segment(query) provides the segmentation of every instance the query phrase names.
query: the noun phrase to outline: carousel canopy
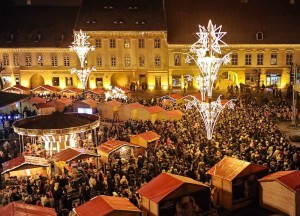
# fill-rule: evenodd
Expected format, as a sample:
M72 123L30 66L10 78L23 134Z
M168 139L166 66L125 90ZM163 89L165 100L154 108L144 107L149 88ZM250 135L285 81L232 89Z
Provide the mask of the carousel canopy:
M18 202L12 202L7 205L0 208L0 215L5 216L49 216L56 216L57 214L53 208L49 208L40 206L27 204Z
M24 100L24 99L28 98L28 95L16 94L12 93L0 92L0 110L3 107L5 107L14 103Z
M99 126L99 120L98 116L94 115L80 113L67 113L55 112L50 115L40 115L20 120L15 122L13 126L15 132L21 135L55 135L72 134L86 131L95 128Z
M105 196L98 196L94 198L93 198L89 201L79 206L74 209L75 213L79 216L102 216L107 215L105 216L114 215L133 215L133 216L142 214L141 213L141 211L135 206L126 198L121 197Z
M85 159L91 157L99 157L101 156L93 152L86 149L80 148L68 148L54 155L53 158L56 162L62 161L67 162L74 160L80 160Z
M208 174L212 176L217 176L220 178L225 179L229 181L231 181L238 177L241 177L249 174L250 173L257 173L266 170L268 170L268 168L261 165L254 164L246 161L236 159L236 158L226 156L220 161L211 168L207 173Z
M167 200L169 198L173 197L175 192L179 190L180 190L180 196L184 196L183 195L192 193L203 189L208 189L208 186L205 185L201 183L200 182L187 177L172 174L168 173L161 173L161 174L139 189L138 192L141 196L143 196L156 203L158 203L163 200Z
M139 147L139 146L129 143L125 141L115 140L108 140L107 142L103 143L98 147L96 148L101 152L107 154L109 154L119 149L124 146L128 146Z
M3 170L2 174L7 172L21 170L34 168L39 167L45 167L49 166L49 165L48 161L44 158L37 157L31 156L25 156L23 155L21 156L5 162L2 164Z

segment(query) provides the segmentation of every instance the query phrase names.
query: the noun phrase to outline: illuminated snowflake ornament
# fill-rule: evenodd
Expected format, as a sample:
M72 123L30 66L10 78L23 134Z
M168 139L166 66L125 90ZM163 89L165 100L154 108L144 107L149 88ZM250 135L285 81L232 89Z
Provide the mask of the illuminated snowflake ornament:
M70 48L71 50L76 52L80 61L81 68L85 67L84 66L84 63L88 52L94 50L94 46L90 46L90 44L88 40L89 36L81 30L78 32L74 32L74 41L72 42L72 46L70 46Z

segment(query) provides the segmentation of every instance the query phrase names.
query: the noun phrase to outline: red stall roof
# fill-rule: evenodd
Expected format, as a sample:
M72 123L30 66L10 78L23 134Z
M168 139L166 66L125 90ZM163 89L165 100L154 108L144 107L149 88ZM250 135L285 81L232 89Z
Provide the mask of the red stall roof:
M131 109L137 109L142 108L145 106L139 103L135 102L136 103L124 104L124 107Z
M178 100L183 98L183 96L179 94L170 94L169 97L173 99Z
M120 106L123 104L121 102L114 100L110 101L109 101L105 103L105 105L114 106Z
M19 84L16 84L16 85L9 87L6 88L1 91L8 92L13 90L17 91L15 90L20 91L30 91L30 89Z
M143 196L156 203L158 203L180 187L186 184L199 186L207 189L209 187L197 181L187 177L172 174L168 173L161 173L161 174L139 189L138 192L141 196Z
M264 170L268 170L268 168L261 165L253 164L249 162L241 160L239 160L235 158L226 156L220 161L211 168L211 169L206 173L212 176L217 176L221 178L226 180L231 181L237 177L240 176L244 176L243 173L246 169L250 169L249 172L253 173L257 173Z
M46 99L44 98L37 97L33 97L29 99L28 102L34 104L42 103L46 103Z
M160 134L159 136L156 132L150 131L149 131L135 135L138 136L139 136L148 142L152 142L159 139L160 138Z
M104 90L100 88L94 88L96 89L88 90L91 92L99 95L104 94Z
M130 146L139 147L135 145L125 141L115 140L108 140L107 142L103 143L99 146L96 148L102 152L109 154L110 153L119 149L120 148L124 146Z
M22 156L15 158L11 160L7 161L2 164L3 170L2 174L8 172L16 170L28 169L38 167L46 167L49 165L48 161L44 158L36 157L32 156L22 155Z
M34 105L37 107L37 109L46 108L55 107L55 104L53 102L50 102L46 103L38 103Z
M60 93L73 93L78 94L82 92L82 90L78 88L74 87L68 87L70 88L66 88L60 91Z
M106 196L98 196L93 198L89 201L75 208L74 210L78 216L101 216L113 214L114 215L122 215L121 211L122 212L126 212L126 215L129 215L131 211L132 212L141 212L138 208L131 203L127 198L120 197Z
M299 191L300 189L300 171L296 170L293 170L289 171L281 171L270 174L258 180L261 182L277 181L278 182L283 185L289 189L293 191Z
M60 152L55 154L53 157L53 158L56 162L61 161L68 162L74 160L79 160L91 157L99 157L101 156L93 152L86 149L80 148L68 148Z
M151 106L149 107L145 107L145 109L147 109L150 114L158 113L159 112L165 112L165 111L162 107L158 106Z
M39 86L31 90L32 91L45 91L56 92L59 90L57 88L49 85L41 85L43 86Z
M5 216L56 216L57 214L54 209L55 208L50 208L34 205L27 204L18 202L12 202L5 206L1 207L0 208L0 215Z

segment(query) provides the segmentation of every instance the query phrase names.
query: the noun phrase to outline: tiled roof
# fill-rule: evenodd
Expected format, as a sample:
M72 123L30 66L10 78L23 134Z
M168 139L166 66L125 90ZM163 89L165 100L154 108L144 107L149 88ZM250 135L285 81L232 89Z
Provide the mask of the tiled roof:
M299 191L300 189L300 171L296 170L293 170L289 171L281 171L270 174L258 180L261 182L276 181L280 183L286 187L294 191Z
M68 148L58 153L53 156L53 159L58 162L59 161L70 162L68 161L83 159L91 157L99 157L99 155L86 149L80 148Z
M27 169L31 167L31 168L36 167L47 167L49 163L48 162L45 158L36 157L32 156L27 156L21 155L23 156L20 156L11 160L7 161L2 164L3 170L2 174L3 173L9 172L15 170L19 170L23 167L21 166L26 166Z
M56 216L57 214L54 208L42 207L42 206L27 204L19 202L12 202L2 207L0 207L0 215L7 216L39 216L41 215L46 216Z
M103 196L98 196L93 198L87 202L74 209L74 210L78 216L93 216L91 215L100 216L109 215L116 211L114 215L118 215L117 211L118 213L126 211L126 215L130 215L130 212L141 212L138 208L131 203L128 199L123 197Z
M195 185L199 187L199 191L200 190L204 188L207 189L207 186L197 181L187 177L172 174L168 173L161 173L160 175L153 179L148 183L140 188L137 192L142 196L143 196L156 203L158 203L172 193L185 184Z
M202 25L207 26L209 19L218 26L223 25L222 30L229 33L222 39L229 44L300 44L300 29L295 26L300 26L300 5L298 1L293 5L289 4L289 0L283 1L263 0L249 0L248 3L243 3L239 0L184 0L165 0L166 15L168 31L168 43L173 44L193 44L197 39L195 33L199 31L198 25ZM265 37L260 41L256 40L256 34L261 31Z

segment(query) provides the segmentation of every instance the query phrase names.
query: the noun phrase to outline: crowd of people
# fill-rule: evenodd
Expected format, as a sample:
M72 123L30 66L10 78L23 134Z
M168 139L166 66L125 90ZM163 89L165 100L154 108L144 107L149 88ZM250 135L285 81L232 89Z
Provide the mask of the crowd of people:
M180 121L128 121L102 125L98 133L101 143L111 139L129 141L129 136L151 130L157 132L160 136L159 140L148 145L144 155L140 154L138 157L130 156L128 163L124 164L120 157L116 154L114 160L109 160L107 164L102 164L98 166L81 161L76 162L77 175L57 175L50 178L43 176L22 177L17 179L13 178L4 182L4 194L3 205L13 201L22 200L27 203L36 204L55 208L60 215L68 215L74 206L84 203L94 196L101 194L106 195L127 197L134 205L139 206L139 198L136 192L142 186L161 173L166 172L190 177L196 180L209 184L211 178L205 173L226 155L268 167L270 173L277 171L296 169L300 168L300 150L289 143L288 139L278 128L276 123L280 121L291 120L291 108L283 97L274 100L266 99L258 102L250 93L239 97L233 110L224 109L217 122L211 142L207 140L204 126L198 112L192 109L186 110L184 105L174 105L173 108L182 110L184 114ZM152 98L148 100L144 99L135 99L145 105L162 105L160 98ZM2 155L0 155L0 163L11 148L7 145L7 149L2 149Z

